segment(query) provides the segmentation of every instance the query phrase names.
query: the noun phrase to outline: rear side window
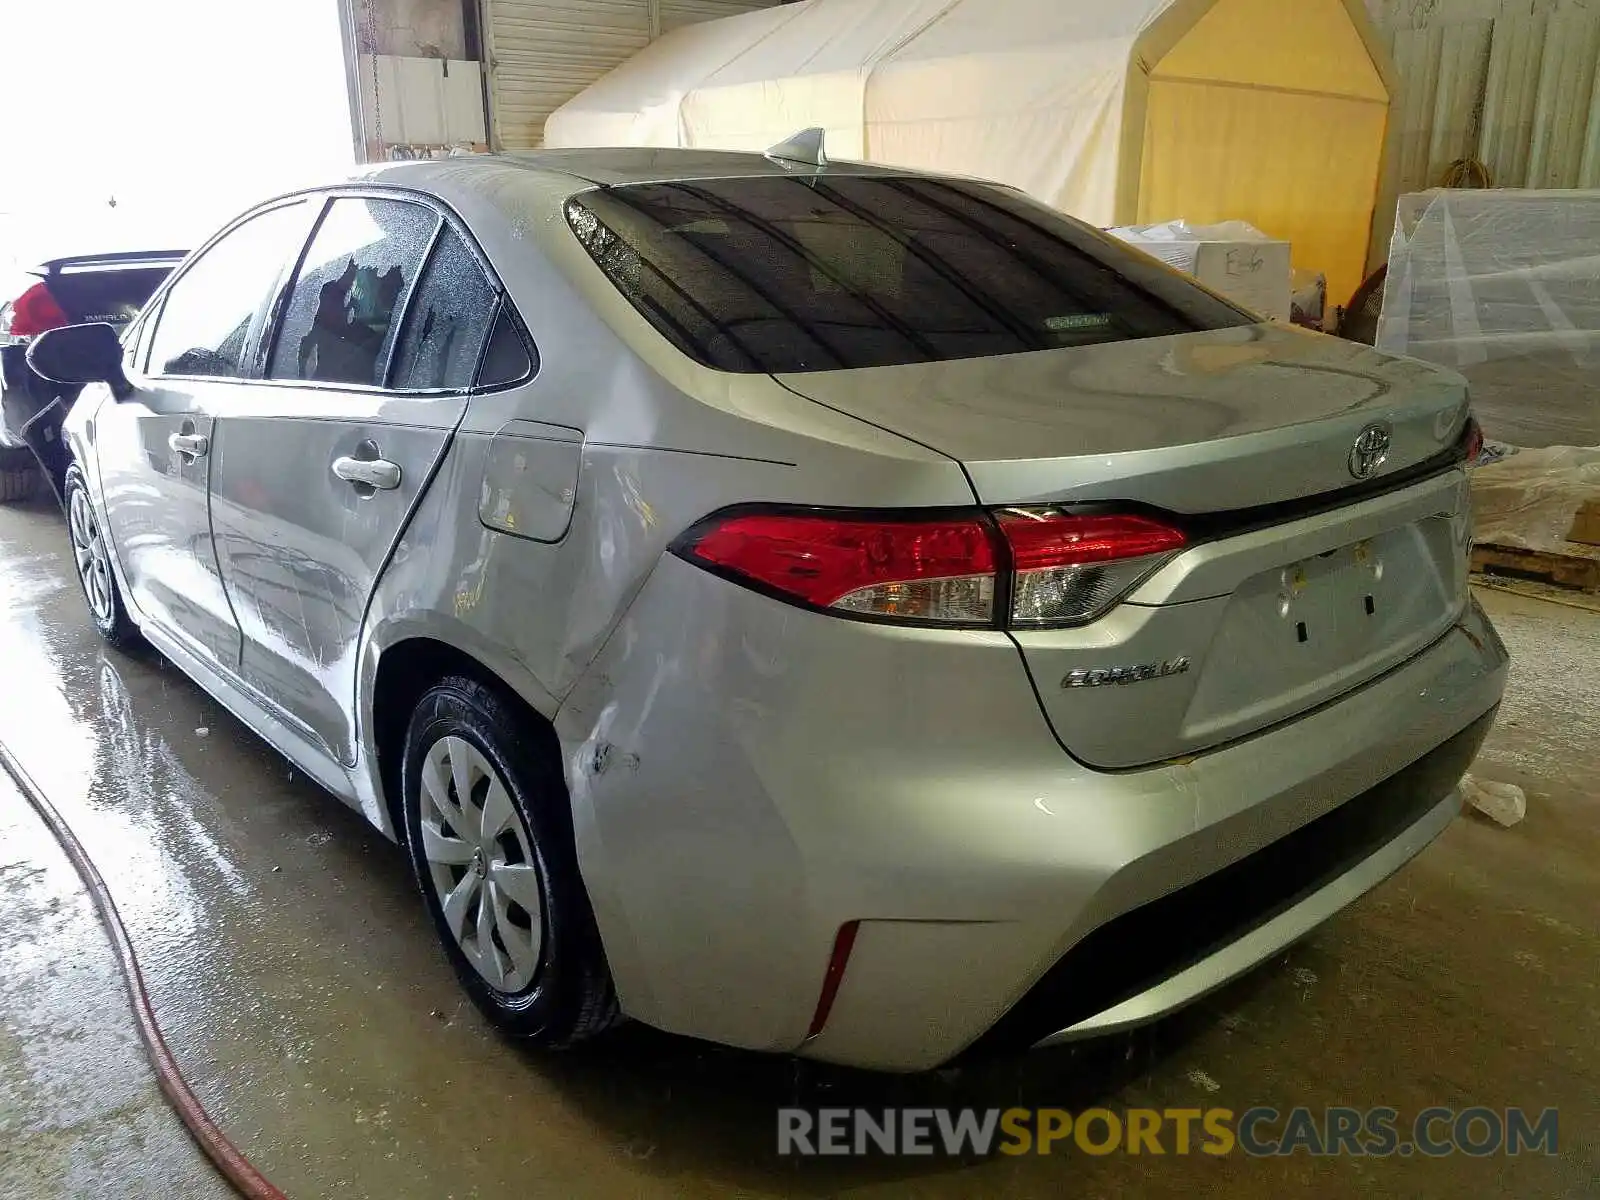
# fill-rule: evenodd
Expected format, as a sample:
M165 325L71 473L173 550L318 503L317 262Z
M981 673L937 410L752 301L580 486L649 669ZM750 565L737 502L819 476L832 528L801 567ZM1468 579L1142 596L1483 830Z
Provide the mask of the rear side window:
M423 271L398 344L391 385L398 390L471 388L497 313L497 293L459 234L446 228Z
M158 374L230 378L248 375L271 295L301 247L311 215L307 204L297 203L268 210L241 223L209 247L173 284L164 299L151 344L149 371Z
M346 197L334 199L311 241L288 301L268 368L271 378L382 386L396 330L395 318L419 272L439 218L426 206L396 200Z
M1116 242L1004 188L912 177L772 177L631 185L585 192L567 205L569 223L598 265L655 328L696 361L728 371L782 373L977 357L1165 335L1250 323L1255 319Z
M517 382L533 374L536 363L523 336L511 314L510 304L507 300L500 309L478 376L478 387L491 387Z

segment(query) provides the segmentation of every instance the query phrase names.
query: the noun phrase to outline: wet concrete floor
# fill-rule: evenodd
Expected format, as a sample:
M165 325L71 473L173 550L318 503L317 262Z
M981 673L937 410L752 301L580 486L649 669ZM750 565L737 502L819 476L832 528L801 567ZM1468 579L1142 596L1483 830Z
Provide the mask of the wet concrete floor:
M170 1044L204 1102L247 1154L292 1197L1041 1196L1276 1196L1292 1185L1313 1196L1595 1196L1600 1173L1600 753L1600 614L1500 593L1484 594L1516 658L1511 694L1475 772L1528 789L1529 818L1509 831L1465 816L1416 862L1278 961L1153 1029L1077 1049L911 1078L876 1077L722 1049L629 1026L588 1051L541 1057L501 1043L460 997L395 850L156 657L103 651L83 614L58 516L39 507L0 510L0 734L73 824L106 877L129 927ZM18 793L0 781L0 1197L216 1197L225 1191L163 1107L136 1042L107 944L69 866ZM1345 1159L1062 1155L977 1161L777 1158L774 1109L783 1104L1176 1107L1390 1105L1409 1115L1428 1105L1560 1108L1558 1156Z

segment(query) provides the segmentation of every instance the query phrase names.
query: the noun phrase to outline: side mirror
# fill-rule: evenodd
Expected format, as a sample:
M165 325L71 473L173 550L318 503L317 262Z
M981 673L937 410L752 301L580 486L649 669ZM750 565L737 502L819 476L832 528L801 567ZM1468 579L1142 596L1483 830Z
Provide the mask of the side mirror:
M116 331L107 323L88 323L57 328L38 335L28 346L26 359L32 371L54 382L69 384L86 384L92 382L107 382L115 386L123 383L122 358L123 350Z

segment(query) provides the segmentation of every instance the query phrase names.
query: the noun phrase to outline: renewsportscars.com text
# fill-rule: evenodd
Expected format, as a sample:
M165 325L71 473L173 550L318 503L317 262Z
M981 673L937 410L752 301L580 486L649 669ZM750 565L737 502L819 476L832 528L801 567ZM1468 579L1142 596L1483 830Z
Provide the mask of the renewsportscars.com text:
M1557 1154L1559 1113L1554 1108L1427 1107L1406 1118L1392 1106L1277 1109L1258 1105L1238 1112L1225 1108L1111 1109L1093 1108L1077 1112L1055 1108L778 1109L777 1150L783 1156L943 1155L952 1157L1081 1153L1090 1155L1139 1154L1284 1156L1288 1155L1381 1157L1408 1156Z

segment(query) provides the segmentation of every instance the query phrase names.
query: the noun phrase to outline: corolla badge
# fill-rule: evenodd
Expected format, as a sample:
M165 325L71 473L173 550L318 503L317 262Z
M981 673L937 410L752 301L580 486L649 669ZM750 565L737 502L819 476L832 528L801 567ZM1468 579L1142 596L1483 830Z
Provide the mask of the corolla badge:
M1392 438L1391 429L1387 423L1378 422L1366 425L1357 436L1348 457L1348 468L1352 476L1358 479L1370 478L1388 458Z
M1190 670L1191 661L1188 656L1179 656L1165 661L1143 664L1090 669L1073 669L1061 681L1061 688L1094 687L1115 684L1126 684L1181 674Z

